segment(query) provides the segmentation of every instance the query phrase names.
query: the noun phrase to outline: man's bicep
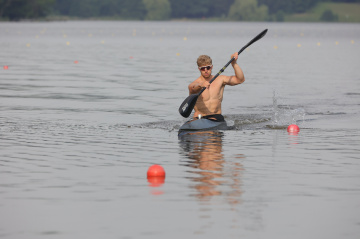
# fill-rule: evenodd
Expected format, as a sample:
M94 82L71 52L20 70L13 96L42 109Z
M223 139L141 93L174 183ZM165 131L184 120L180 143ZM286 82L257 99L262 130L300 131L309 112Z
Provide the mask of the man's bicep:
M225 76L223 80L224 85L233 85L233 84L232 80L234 76Z

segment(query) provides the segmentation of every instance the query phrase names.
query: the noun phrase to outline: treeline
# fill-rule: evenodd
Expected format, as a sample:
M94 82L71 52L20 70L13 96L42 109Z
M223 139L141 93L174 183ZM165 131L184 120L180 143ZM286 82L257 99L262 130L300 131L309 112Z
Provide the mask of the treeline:
M51 13L55 4L56 0L0 0L0 19L10 20L29 19L35 19L40 17L44 17Z
M218 18L241 21L281 21L284 14L301 13L305 12L313 7L319 2L323 1L330 2L337 2L360 3L360 0L259 0L0 0L0 19L9 20L34 19L43 18L49 16L63 16L85 18L111 18L131 20L157 20L180 19Z

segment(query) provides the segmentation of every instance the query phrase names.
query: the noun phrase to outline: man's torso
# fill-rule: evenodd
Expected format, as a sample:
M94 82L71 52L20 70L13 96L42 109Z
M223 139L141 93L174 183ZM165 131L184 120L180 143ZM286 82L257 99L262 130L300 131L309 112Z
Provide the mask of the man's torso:
M197 117L200 113L202 116L216 114L221 114L221 105L223 98L223 94L225 85L223 84L223 80L221 76L220 75L217 79L212 82L209 88L209 89L204 90L204 91L199 97L194 108L195 112L194 117ZM198 78L196 81L202 82L203 80L204 79Z

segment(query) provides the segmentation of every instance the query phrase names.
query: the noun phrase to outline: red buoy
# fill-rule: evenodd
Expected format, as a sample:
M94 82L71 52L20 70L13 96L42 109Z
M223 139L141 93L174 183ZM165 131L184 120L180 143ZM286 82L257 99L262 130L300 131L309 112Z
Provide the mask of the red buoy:
M292 124L288 126L287 131L291 133L296 133L300 131L299 127L297 125L293 124Z
M6 65L2 68L4 68L4 70L8 70L8 66Z
M148 178L151 177L165 177L165 172L164 168L160 165L155 164L155 165L150 166L147 172L147 176Z

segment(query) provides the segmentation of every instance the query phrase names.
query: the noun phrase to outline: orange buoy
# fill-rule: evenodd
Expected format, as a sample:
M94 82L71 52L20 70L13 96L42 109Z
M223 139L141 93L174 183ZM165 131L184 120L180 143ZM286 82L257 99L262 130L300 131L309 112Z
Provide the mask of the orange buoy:
M147 176L148 178L151 177L165 177L165 172L164 168L160 165L155 164L155 165L150 166L147 172Z
M301 131L300 130L298 126L294 124L292 124L288 126L287 131L293 133Z
M8 70L9 67L6 65L2 68L5 70Z
M73 62L76 64L78 64L78 61L76 60Z

